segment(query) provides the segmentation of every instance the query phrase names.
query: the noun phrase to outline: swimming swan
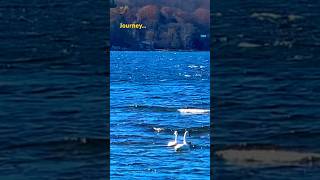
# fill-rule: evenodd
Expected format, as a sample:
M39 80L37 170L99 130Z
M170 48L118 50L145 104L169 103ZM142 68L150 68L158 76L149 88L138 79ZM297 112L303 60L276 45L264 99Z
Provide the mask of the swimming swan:
M188 150L190 147L186 140L186 135L190 132L186 131L185 130L183 142L182 144L178 144L174 147L175 151L177 151Z
M168 144L169 148L170 147L177 145L177 141L178 133L177 131L174 131L175 139L174 141L170 141Z

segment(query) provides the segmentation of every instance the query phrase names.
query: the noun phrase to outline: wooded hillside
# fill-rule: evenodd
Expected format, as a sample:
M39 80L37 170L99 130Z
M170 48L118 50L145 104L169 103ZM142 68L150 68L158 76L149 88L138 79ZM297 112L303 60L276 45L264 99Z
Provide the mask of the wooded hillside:
M110 9L110 28L112 49L127 49L131 50L150 49L163 49L167 50L171 49L184 50L209 50L210 20L210 0L117 0L116 3L117 7ZM147 27L144 29L120 29L120 23L125 23L129 24L134 23L141 23Z

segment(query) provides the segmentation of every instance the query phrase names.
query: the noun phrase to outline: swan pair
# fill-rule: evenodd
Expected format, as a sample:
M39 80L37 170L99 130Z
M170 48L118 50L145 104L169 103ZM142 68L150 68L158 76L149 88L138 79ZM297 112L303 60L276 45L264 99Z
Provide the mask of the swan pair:
M168 144L169 147L174 147L175 151L187 150L189 149L189 145L186 140L186 135L190 132L186 131L185 130L183 141L183 143L179 144L178 144L177 140L178 136L178 132L176 131L174 131L175 139L174 141L170 141Z

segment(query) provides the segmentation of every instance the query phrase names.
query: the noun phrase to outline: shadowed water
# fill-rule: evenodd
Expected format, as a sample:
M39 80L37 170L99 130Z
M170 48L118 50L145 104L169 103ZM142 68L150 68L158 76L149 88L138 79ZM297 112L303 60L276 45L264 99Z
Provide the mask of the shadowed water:
M105 49L106 45L107 1L67 1L57 0L51 1L35 0L29 1L14 0L10 1L0 1L0 122L0 180L22 179L26 180L43 179L51 180L62 179L106 179L108 163L107 158L107 120L106 56Z
M319 103L320 84L319 31L319 1L305 1L301 0L285 1L238 1L232 0L212 3L213 11L213 22L212 27L214 31L212 42L214 49L214 58L212 66L214 87L213 96L214 115L212 119L215 127L212 142L215 150L214 177L218 179L271 179L275 180L286 179L319 179L320 128Z
M111 122L110 126L111 134L111 179L124 179L128 178L139 179L143 178L148 179L156 178L163 179L209 179L210 167L210 161L209 126L210 122L208 110L209 110L209 52L129 52L111 51ZM190 137L187 137L187 141L191 142L191 150L184 152L175 152L173 147L167 147L167 143L174 139L173 130L177 130L179 134L179 141L181 144L183 134L186 129L190 132Z

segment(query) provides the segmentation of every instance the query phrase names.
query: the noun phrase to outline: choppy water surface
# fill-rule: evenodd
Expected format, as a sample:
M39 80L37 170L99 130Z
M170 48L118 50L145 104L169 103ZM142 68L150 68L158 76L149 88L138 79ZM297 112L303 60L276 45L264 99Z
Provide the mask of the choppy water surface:
M137 178L182 179L209 179L210 167L210 145L209 128L210 120L208 111L196 111L199 113L184 113L189 109L209 110L209 104L210 89L209 84L209 72L210 52L127 52L113 51L111 54L111 122L110 126L111 134L111 179ZM167 143L174 138L173 131L178 130L180 143L186 128L190 133L188 139L193 145L190 151L182 152L175 152L173 148L166 147Z
M227 2L223 1L213 3L213 32L214 59L212 68L214 85L213 98L214 112L213 121L215 127L212 140L216 151L214 170L216 179L271 179L275 180L284 179L319 179L320 175L319 161L320 145L320 118L319 114L320 106L320 60L319 56L320 35L319 1L305 1L301 0L285 1L238 1L232 0Z
M12 1L0 1L0 136L0 180L22 179L26 180L43 179L51 180L64 179L107 179L107 157L106 120L107 116L106 65L106 56L104 49L106 45L106 28L107 23L106 16L107 1L65 1L59 0L49 1L35 0L29 1L16 0Z

